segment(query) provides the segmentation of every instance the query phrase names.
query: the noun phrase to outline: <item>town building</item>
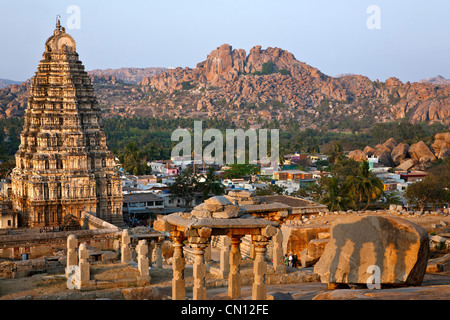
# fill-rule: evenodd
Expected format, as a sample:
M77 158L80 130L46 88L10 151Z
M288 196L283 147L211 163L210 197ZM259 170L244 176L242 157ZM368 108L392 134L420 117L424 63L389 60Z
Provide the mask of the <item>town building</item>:
M299 187L302 188L307 187L309 183L314 183L315 181L311 172L307 172L300 170L284 170L280 171L275 171L273 177L275 180L282 181L294 181L299 183Z

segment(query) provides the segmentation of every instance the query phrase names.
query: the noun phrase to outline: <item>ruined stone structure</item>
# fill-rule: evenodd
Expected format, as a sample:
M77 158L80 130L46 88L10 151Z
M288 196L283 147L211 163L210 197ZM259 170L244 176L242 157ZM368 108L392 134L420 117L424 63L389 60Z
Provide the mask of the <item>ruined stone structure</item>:
M120 178L114 171L114 158L106 145L106 137L100 126L100 112L91 81L78 57L75 41L58 22L54 34L45 42L45 51L36 73L32 80L30 96L26 112L20 147L15 156L16 166L11 175L11 196L14 210L18 212L20 219L20 225L37 228L57 226L61 225L66 217L72 216L80 220L82 211L87 211L99 218L117 225L123 225L122 210L122 186Z
M228 261L221 262L221 276L228 274L228 297L233 299L241 297L241 287L242 281L240 271L240 267L242 259L240 249L241 239L247 235L251 235L255 246L254 279L252 290L252 299L257 300L266 299L266 285L265 280L267 272L267 265L265 259L266 248L270 241L278 232L279 224L265 219L251 217L223 196L215 196L205 201L205 203L196 207L190 214L184 213L176 213L164 216L154 222L154 229L158 231L170 232L174 250L172 265L173 270L172 295L172 300L185 300L186 296L185 287L185 260L183 249L186 240L194 249L195 259L193 265L193 276L194 280L193 291L193 300L207 300L206 285L206 277L205 250L211 240L211 236L224 236L229 238L224 247L231 246L229 254L223 255ZM225 268L223 264L229 262L229 267ZM279 258L275 263L283 263Z

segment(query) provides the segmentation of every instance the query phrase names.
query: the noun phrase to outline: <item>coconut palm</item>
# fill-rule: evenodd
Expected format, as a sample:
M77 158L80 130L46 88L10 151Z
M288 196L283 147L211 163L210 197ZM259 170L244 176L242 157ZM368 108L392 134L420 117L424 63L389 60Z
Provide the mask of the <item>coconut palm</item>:
M216 174L215 168L211 166L211 167L208 168L206 175L203 176L204 180L198 183L198 187L202 192L203 201L207 199L209 194L219 195L223 195L225 192L225 187L222 183L221 180Z
M370 168L368 162L364 160L361 164L358 171L358 175L354 176L348 176L345 181L345 183L350 191L355 197L358 201L360 210L364 202L366 204L365 209L369 206L370 202L371 202L379 198L383 194L384 188L382 181L370 172Z
M328 159L329 163L333 164L340 161L344 156L343 148L341 144L337 143L329 153L329 155Z
M320 203L327 205L328 209L331 211L344 211L355 208L355 204L353 199L351 195L347 192L346 188L339 183L339 179L335 177L331 177L333 178L328 178L327 183L325 187L326 192L324 196L321 198Z

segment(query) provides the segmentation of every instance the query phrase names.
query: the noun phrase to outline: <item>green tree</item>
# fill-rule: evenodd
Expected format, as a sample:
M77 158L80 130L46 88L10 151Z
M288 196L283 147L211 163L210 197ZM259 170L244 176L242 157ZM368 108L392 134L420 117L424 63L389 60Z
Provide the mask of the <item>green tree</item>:
M345 183L348 190L354 195L354 199L358 201L358 209L362 209L364 205L366 210L370 203L378 199L383 194L384 186L381 180L374 175L370 170L368 160L361 163L358 172L357 176L347 176Z
M338 162L344 158L344 154L342 145L339 143L338 143L334 145L333 149L329 152L329 156L328 159L329 163L333 164Z
M329 164L328 160L318 160L314 163L315 165L319 171L322 171L324 168L329 166Z
M392 204L395 205L402 205L402 202L400 198L399 193L395 192L384 192L383 195L384 203L388 206Z
M282 195L286 193L286 188L275 184L268 184L266 189L259 189L254 193L258 196L278 195Z
M266 75L271 74L274 72L275 67L275 63L271 61L270 61L263 63L262 68L262 74Z
M225 187L222 183L221 179L216 175L216 171L214 167L212 166L208 168L206 175L203 176L204 180L198 183L198 186L202 193L203 200L206 200L208 198L209 194L220 195L226 194L225 193Z
M331 211L344 211L355 208L355 203L353 198L344 185L342 185L337 177L326 178L326 183L324 187L325 192L324 196L320 199L320 203L327 205L328 209Z
M406 188L404 196L407 199L409 204L417 206L420 210L430 206L438 206L447 205L450 201L450 157L447 157L443 163L431 169L429 175L422 180L412 183Z
M174 182L169 186L169 193L171 199L183 199L185 203L185 207L186 211L191 207L191 203L195 198L195 193L198 188L198 181L196 176L191 168L187 168L189 169L184 170L181 174L177 175Z
M228 168L224 170L223 175L226 178L230 179L247 178L254 174L256 174L258 170L258 167L254 165L250 164L232 164L228 166Z
M146 162L147 157L138 147L136 141L128 143L123 152L119 155L119 159L125 171L132 174L137 175L151 174L151 167L148 166Z

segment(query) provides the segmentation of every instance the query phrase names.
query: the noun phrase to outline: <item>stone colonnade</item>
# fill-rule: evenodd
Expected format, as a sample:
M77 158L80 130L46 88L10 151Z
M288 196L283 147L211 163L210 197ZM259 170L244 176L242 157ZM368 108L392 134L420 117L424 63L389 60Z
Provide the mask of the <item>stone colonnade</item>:
M77 237L73 235L69 235L67 239L67 261L65 274L67 279L75 272L78 287L88 286L90 282L90 274L89 251L86 243L81 243L78 247L78 241ZM137 279L139 283L144 284L150 283L149 268L152 264L149 253L149 243L144 239L139 241L136 247L137 259L137 264L140 275ZM127 229L124 229L122 233L121 250L121 263L128 263L133 262L132 256L131 239ZM156 241L155 248L156 259L155 266L157 268L162 268L162 250L161 248L163 237L159 236Z
M254 233L253 242L255 246L254 275L254 283L252 289L252 300L262 300L266 299L266 288L265 279L267 272L267 264L265 260L266 249L270 239L274 240L274 253L273 264L276 273L286 272L283 260L281 241L282 243L282 237L281 230L270 226L265 228L261 228L258 233L253 230L246 230L222 236L220 258L220 270L223 275L228 277L228 294L229 298L239 298L241 295L241 283L240 266L242 260L240 250L241 239L247 232ZM205 250L210 242L212 228L203 228L197 230L196 236L186 236L185 231L175 230L171 231L171 238L173 242L174 251L172 267L173 268L172 291L172 300L186 300L184 271L185 269L185 259L183 251L184 241L187 240L194 249L195 258L193 268L194 285L193 288L193 300L206 300L206 279Z
M149 250L152 246L153 241L149 243L147 240L143 239L139 240L138 246L136 246L136 251L138 254L137 249L140 242L142 246L144 242L141 243L142 240L145 240L145 245L147 245L147 249L146 256L147 257L149 266L153 266L153 261L152 256L155 256L155 268L161 269L163 264L162 253L162 242L165 236L159 235L151 237L156 239L154 242L154 252L150 254ZM124 229L122 232L121 247L121 262L125 263L129 262L133 260L132 256L131 238L129 234L128 229Z

